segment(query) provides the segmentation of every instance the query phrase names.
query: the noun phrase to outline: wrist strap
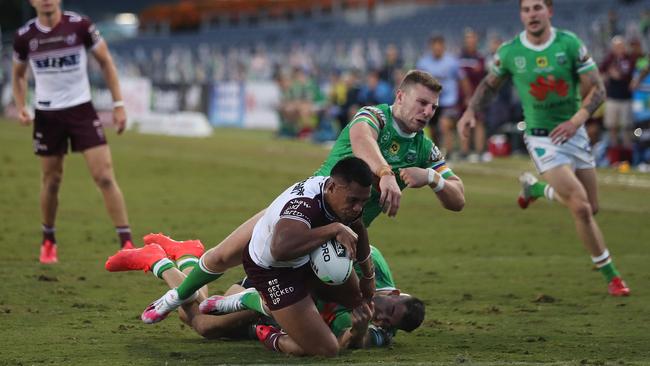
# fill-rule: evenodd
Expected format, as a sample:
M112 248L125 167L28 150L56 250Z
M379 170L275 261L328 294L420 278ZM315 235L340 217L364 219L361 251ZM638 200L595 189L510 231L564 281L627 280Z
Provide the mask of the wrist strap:
M362 264L366 262L371 258L372 250L371 250L365 259L355 262L358 264Z
M395 175L390 166L386 165L387 166L383 166L377 171L376 175L380 178L383 176L387 175L391 175L393 176Z
M439 179L439 180L436 186L437 187L432 188L435 193L442 191L445 185L445 180L441 175Z
M114 101L113 104L113 108L121 107L125 107L123 106L125 105L123 100L117 100L119 101Z

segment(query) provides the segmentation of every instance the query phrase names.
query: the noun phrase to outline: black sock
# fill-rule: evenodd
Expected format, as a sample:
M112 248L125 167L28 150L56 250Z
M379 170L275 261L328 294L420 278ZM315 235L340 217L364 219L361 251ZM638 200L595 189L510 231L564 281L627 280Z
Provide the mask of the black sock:
M117 226L116 229L117 234L118 234L121 245L122 246L124 246L128 240L129 241L132 242L131 232L129 226Z
M53 243L56 243L55 234L55 227L53 226L48 226L44 224L42 224L43 241L44 243L47 239L48 240Z

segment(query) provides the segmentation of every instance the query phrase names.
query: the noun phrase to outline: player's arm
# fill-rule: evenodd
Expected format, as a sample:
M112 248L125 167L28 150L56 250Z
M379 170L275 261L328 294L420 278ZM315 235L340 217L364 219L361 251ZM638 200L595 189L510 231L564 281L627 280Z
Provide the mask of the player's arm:
M338 337L339 345L341 349L350 348L367 348L370 344L370 340L369 325L373 315L372 309L365 301L361 305L352 310L351 317L352 327L347 329Z
M553 142L557 144L562 143L575 135L577 129L581 127L601 105L605 101L606 95L606 90L598 69L594 68L581 74L580 75L580 91L582 95L582 104L576 113L567 121L560 124L552 130L549 136Z
M375 174L379 177L380 200L379 202L385 212L391 217L396 215L399 207L401 196L401 192L391 168L383 156L377 143L378 131L371 127L369 123L351 121L354 123L350 129L350 141L353 152L355 156L364 160Z
M28 85L27 82L27 65L25 62L21 62L14 60L12 70L12 88L15 106L17 108L19 120L22 125L29 125L31 121L31 116L30 116L26 106L26 98Z
M359 286L364 299L371 301L375 291L375 273L373 261L371 257L371 252L367 230L361 219L358 219L349 226L358 235L357 244L356 260L361 270L362 275L359 279Z
M301 256L306 255L330 239L334 238L346 247L352 259L356 253L356 248L357 234L350 228L340 223L333 223L320 227L312 228L304 222L300 220L285 218L281 218L276 224L270 247L271 254L273 258L279 261L285 261L297 258Z
M92 53L100 65L104 79L112 95L114 105L113 112L113 122L116 126L118 130L119 134L126 128L126 115L124 107L124 103L121 92L119 82L117 70L114 63L105 41L101 40L92 48Z
M494 98L497 95L498 91L508 77L507 74L499 75L491 72L485 77L484 77L477 87L468 104L468 107L459 120L457 128L459 134L462 139L465 139L469 137L470 129L474 127L476 122L476 112L486 107Z

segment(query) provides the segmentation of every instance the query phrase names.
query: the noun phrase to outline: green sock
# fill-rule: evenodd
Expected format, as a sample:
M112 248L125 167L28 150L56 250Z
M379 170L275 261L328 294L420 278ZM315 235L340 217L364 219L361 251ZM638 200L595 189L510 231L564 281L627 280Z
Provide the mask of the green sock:
M157 277L161 279L162 279L162 275L165 271L174 267L175 267L174 263L170 260L168 258L164 258L154 263L151 268L152 273Z
M545 189L548 184L548 183L542 181L538 181L530 187L530 193L532 197L537 198L544 197L545 195Z
M179 299L184 300L190 297L198 290L205 285L217 279L223 275L223 273L215 273L211 272L204 268L199 260L199 265L196 265L192 271L188 275L182 283L178 286L177 290Z
M615 277L620 276L620 274L612 262L609 263L599 268L599 270L601 273L605 278L608 283Z
M258 292L257 291L251 292L244 294L241 298L241 302L247 309L256 311L264 315L269 316L264 309L262 300Z
M175 262L177 266L180 271L184 271L185 269L190 267L194 268L194 267L198 266L199 260L200 259L194 256L184 256L182 257Z

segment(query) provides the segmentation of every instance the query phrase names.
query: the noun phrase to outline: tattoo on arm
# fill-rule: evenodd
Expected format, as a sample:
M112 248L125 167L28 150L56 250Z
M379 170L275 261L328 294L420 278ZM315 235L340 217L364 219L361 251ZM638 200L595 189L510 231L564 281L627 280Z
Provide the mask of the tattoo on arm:
M498 91L501 86L504 79L496 75L492 74L488 74L480 83L477 87L469 103L469 106L472 110L477 111L482 109L486 107L493 99L496 95Z
M581 84L586 84L588 94L583 98L582 107L588 112L590 116L597 110L604 101L606 97L606 90L602 78L597 70L593 70L581 75Z

